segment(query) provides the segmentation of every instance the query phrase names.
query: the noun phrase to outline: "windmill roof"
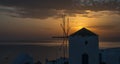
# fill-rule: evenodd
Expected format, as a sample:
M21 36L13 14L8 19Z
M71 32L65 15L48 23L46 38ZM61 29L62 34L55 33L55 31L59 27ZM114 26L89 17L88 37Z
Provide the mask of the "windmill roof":
M83 28L74 33L69 36L96 36L98 35L85 28Z

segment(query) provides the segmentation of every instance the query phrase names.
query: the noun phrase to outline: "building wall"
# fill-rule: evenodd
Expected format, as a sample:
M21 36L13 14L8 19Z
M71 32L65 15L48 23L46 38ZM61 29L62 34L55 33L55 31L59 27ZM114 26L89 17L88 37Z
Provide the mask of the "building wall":
M69 63L72 64L82 64L82 55L84 54L88 54L88 58L89 56L88 60L88 64L98 64L99 62L99 52L98 41L98 37L96 36L87 36L83 37L79 36L71 36L69 39Z
M106 51L106 49L102 51L101 50L102 56L102 62L104 62L106 64L120 64L120 48L118 49L107 49Z

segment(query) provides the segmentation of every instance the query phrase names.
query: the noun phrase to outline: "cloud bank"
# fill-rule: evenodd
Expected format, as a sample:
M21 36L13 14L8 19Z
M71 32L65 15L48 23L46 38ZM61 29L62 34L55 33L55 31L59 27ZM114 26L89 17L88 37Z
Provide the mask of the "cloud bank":
M65 13L71 16L74 16L76 14L86 14L88 13L84 10L90 10L98 12L96 11L102 11L106 10L111 11L120 11L120 3L119 5L120 1L119 0L111 1L100 0L96 1L92 0L84 1L86 0L0 0L0 6L3 6L15 8L15 11L12 12L16 14L12 15L12 16L25 18L36 18L45 19L49 17L56 17L62 14L63 13Z

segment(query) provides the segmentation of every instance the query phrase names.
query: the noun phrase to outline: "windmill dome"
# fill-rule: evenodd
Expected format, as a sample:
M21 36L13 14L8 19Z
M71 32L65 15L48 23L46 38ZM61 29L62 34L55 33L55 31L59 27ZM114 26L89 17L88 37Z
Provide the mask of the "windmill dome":
M85 28L83 28L74 33L69 36L96 36L98 35Z

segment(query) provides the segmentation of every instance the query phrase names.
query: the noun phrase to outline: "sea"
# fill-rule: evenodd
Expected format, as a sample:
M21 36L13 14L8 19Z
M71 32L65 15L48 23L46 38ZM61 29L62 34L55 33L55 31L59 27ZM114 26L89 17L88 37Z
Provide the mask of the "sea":
M63 43L62 41L45 41L43 42L9 42L5 43L1 42L0 45L0 64L13 64L13 63L17 57L21 54L27 54L31 56L34 60L34 62L40 61L42 64L44 64L46 59L50 60L54 60L55 59L63 56L63 50L64 48L62 47ZM112 48L116 48L120 47L120 42L100 42L99 44L99 48L102 49ZM67 51L68 45L66 48L66 56L68 56L68 49Z

